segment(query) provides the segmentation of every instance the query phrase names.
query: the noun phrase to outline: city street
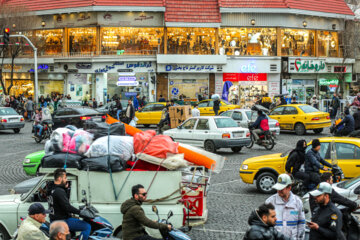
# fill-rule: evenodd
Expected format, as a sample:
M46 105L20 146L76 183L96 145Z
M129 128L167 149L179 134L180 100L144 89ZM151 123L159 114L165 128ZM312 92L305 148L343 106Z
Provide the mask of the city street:
M262 203L268 196L257 192L255 185L248 185L241 182L239 175L239 168L242 161L246 158L285 151L294 148L298 140L303 139L308 141L314 138L328 136L330 131L327 128L324 133L316 135L310 130L305 136L298 136L293 133L281 133L277 140L277 144L272 151L268 151L259 146L254 146L251 150L244 148L239 154L235 154L228 150L222 150L217 153L227 157L223 170L220 174L214 174L211 180L211 184L207 201L209 213L208 222L203 226L194 228L189 235L194 239L241 239L247 228L247 220L251 211ZM15 134L11 131L0 131L0 159L1 163L0 168L0 194L8 194L8 190L18 183L29 178L22 170L22 161L27 154L44 149L44 143L37 144L31 136L31 124L27 123L25 128L21 130L20 134Z

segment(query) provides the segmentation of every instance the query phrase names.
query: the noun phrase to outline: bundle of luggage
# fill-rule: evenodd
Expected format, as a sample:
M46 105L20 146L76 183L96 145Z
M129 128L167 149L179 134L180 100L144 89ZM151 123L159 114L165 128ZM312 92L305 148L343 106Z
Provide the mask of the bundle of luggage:
M178 153L178 143L173 142L169 136L157 135L155 131L151 130L135 134L134 137L130 136L126 136L124 123L118 122L110 125L103 122L90 122L84 125L84 129L78 129L71 125L54 130L49 140L45 145L45 155L42 160L42 168L76 168L80 170L115 172L126 170L139 171L160 171L173 170L188 166L190 164L184 159L184 155Z

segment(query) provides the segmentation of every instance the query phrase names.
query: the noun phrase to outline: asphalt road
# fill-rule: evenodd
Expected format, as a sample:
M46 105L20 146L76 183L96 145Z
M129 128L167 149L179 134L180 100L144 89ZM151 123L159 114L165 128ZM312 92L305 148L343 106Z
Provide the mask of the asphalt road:
M255 185L249 185L245 184L240 180L239 173L239 169L242 162L247 158L286 151L295 147L297 141L301 139L308 141L315 138L329 136L328 128L324 133L315 135L311 130L304 136L298 136L294 133L286 132L282 132L277 140L277 144L272 151L268 151L264 148L259 146L254 146L251 150L245 148L237 155L226 149L217 151L220 155L226 156L227 160L221 173L212 175L211 184L208 196L207 205L209 212L208 222L203 226L194 228L190 233L191 239L242 239L243 235L247 228L247 220L251 211L264 202L269 195L262 194L256 191ZM44 149L44 143L37 144L31 136L31 124L27 123L25 127L19 134L15 134L11 131L0 131L0 195L4 194L8 194L8 190L18 183L29 178L22 170L22 161L27 154Z

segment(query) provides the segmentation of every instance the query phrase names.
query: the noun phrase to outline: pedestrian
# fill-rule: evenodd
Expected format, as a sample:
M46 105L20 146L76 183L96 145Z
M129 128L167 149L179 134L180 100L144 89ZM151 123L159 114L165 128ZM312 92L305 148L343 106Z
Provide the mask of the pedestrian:
M272 188L278 191L277 193L268 198L265 202L267 204L272 203L275 207L277 219L277 223L275 228L280 232L286 236L291 238L301 240L305 238L305 217L302 200L297 196L291 192L292 180L288 174L280 174L277 182Z
M192 113L192 117L196 117L200 116L200 111L198 109L198 105L197 102L194 106L194 107L191 112Z
M326 166L330 168L333 166L331 164L327 162L321 157L319 152L321 148L321 144L319 140L320 139L314 139L312 142L312 148L308 151L306 152L305 157L305 162L304 167L305 165L305 171L309 176L310 182L314 183L316 187L320 182L320 169L324 171L326 171L329 169L324 166Z
M129 124L132 119L134 118L135 114L135 109L133 105L132 106L132 102L130 98L128 101L128 105L125 111L125 123Z
M138 94L133 100L133 104L135 111L138 111L139 107L139 101L140 95Z
M339 108L340 108L340 102L339 98L338 98L336 93L334 93L330 106L330 117L333 119L335 119Z
M213 101L213 110L215 114L215 116L218 116L218 112L220 109L220 100L218 99L214 100Z
M69 93L66 97L67 100L71 100L72 99ZM62 96L61 99L63 98Z
M342 228L342 214L338 208L331 202L330 197L332 192L332 188L330 184L323 181L316 190L310 192L310 195L314 197L316 202L320 207L316 208L312 216L312 221L307 224L310 229L310 240L341 240L345 239L345 238L341 230Z
M98 108L98 106L97 102L95 98L93 98L92 106L94 109Z
M310 101L311 106L317 109L319 108L319 100L318 100L316 95L313 95L313 96Z
M50 240L66 240L71 239L71 234L69 230L69 228L65 221L58 220L51 223L49 233Z
M46 108L48 104L43 97L42 95L42 98L40 100L40 108Z
M292 97L291 102L291 104L298 104L296 97Z
M83 106L88 107L89 106L89 102L86 100L85 99L82 105Z
M359 107L353 115L355 127L355 130L360 130L360 109Z
M197 97L199 102L201 102L203 99L203 97L201 93L199 93Z
M165 97L164 99L162 95L160 95L159 102L166 102Z
M50 211L46 210L45 210L44 206L40 203L34 203L29 207L28 212L28 216L21 224L18 230L18 235L17 240L48 240L48 238L40 229L41 225L46 222L46 214L50 213Z
M273 204L269 203L270 204L263 204L257 209L251 212L250 217L249 215L248 223L250 227L246 232L243 240L265 240L263 239L272 240L290 240L292 239L277 231L275 227L277 221L275 208Z
M147 193L143 185L138 184L132 187L132 197L124 202L121 206L120 210L123 215L122 228L122 234L123 240L157 240L147 234L144 227L155 229L167 230L171 230L172 226L167 224L161 223L147 218L143 209L141 206L143 202L145 202L147 197Z
M19 103L17 99L16 100L14 96L11 96L10 99L9 106L15 110L17 110L18 105Z
M299 179L303 181L305 187L309 185L309 175L304 171L303 166L305 162L305 153L307 146L307 144L305 140L299 140L297 143L296 148L289 153L285 167L286 172L292 175L295 179Z
M28 121L31 121L34 110L35 105L34 102L33 102L31 97L29 97L28 100L25 105L25 108L27 112L27 115Z
M40 108L41 109L36 109L35 111L36 113L34 117L34 134L33 138L41 138L43 129L43 126L40 124L42 120L42 109ZM37 133L38 131L38 135Z
M140 101L139 104L140 108L142 108L147 104L146 99L146 98L147 97L143 96Z
M272 101L271 99L268 95L268 93L264 93L266 94L262 97L260 105L268 109L270 109L271 103L272 105Z
M120 113L121 113L123 108L121 102L119 98L118 97L115 101L115 106L117 113L117 119L120 120Z
M283 94L280 98L280 105L287 105L287 102Z

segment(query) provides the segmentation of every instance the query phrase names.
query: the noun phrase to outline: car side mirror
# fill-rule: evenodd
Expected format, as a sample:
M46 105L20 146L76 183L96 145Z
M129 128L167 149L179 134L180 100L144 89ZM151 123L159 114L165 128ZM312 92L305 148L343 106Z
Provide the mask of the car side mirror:
M358 187L354 190L354 194L360 195L360 187Z

